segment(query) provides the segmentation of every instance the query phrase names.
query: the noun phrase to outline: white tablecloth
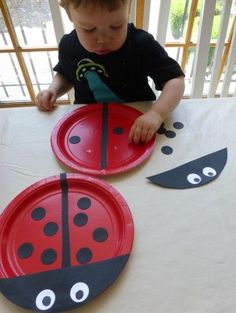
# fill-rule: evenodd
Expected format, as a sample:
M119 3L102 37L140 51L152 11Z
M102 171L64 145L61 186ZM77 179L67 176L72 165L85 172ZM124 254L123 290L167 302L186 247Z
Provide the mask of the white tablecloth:
M133 249L125 270L106 292L88 304L72 312L91 313L148 313L236 313L236 307L236 178L236 147L235 143L236 123L236 98L231 98L223 99L201 99L183 100L165 123L166 128L176 131L176 138L168 138L164 135L158 135L156 148L149 159L132 171L112 177L102 178L118 190L128 203L134 219L135 235ZM50 134L57 121L76 106L61 106L51 113L41 112L34 108L0 109L0 212L21 191L38 180L60 173L65 170L56 160L50 146ZM180 190L163 188L149 182L146 177L171 169L223 148L228 148L228 158L225 168L217 179L206 185L198 188ZM29 312L14 305L0 295L0 308L3 313ZM173 153L167 156L160 151L163 146L173 147ZM183 122L185 128L177 130L172 127L175 121ZM141 109L145 109L145 103L134 105Z

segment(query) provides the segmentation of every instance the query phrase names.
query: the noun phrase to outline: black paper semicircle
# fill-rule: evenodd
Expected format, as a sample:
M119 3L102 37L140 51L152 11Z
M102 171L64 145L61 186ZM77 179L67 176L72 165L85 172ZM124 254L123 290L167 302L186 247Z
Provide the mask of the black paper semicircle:
M218 177L224 168L227 161L227 148L217 151L194 160L172 169L146 178L151 181L151 182L160 186L169 188L180 189L196 188L209 183Z

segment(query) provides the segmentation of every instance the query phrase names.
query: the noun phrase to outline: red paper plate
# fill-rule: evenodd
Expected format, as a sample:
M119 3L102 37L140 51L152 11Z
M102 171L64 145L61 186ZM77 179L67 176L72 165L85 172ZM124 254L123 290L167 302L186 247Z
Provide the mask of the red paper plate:
M53 129L51 137L51 143L52 149L56 157L65 165L74 170L85 174L96 175L106 175L117 174L126 171L135 167L144 161L152 153L155 143L155 135L149 143L136 145L128 142L128 137L130 129L133 123L142 113L135 109L124 104L110 104L92 104L76 109L63 117Z
M62 174L42 180L27 188L14 199L1 214L0 225L0 291L11 301L27 309L51 312L72 309L93 299L107 288L119 275L127 261L132 248L133 238L133 223L131 214L127 204L121 195L110 185L98 179L78 174Z

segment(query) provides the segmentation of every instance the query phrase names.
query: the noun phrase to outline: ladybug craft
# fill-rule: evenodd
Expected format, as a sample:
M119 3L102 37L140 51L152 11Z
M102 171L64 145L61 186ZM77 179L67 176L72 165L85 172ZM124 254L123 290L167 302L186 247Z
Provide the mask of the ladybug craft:
M91 104L78 108L64 116L56 125L53 130L51 136L51 146L54 153L58 160L68 167L84 174L97 175L106 175L117 174L133 168L142 163L145 159L149 157L155 146L155 135L151 141L145 144L137 144L129 143L128 137L130 129L134 122L142 113L135 109L124 104L112 103L99 103L97 104Z
M0 291L12 302L27 309L39 312L57 312L74 309L92 300L100 294L116 279L123 269L129 257L133 241L133 220L127 204L120 194L110 185L95 178L77 174L63 174L59 176L53 176L37 182L20 193L6 208L1 215L0 224Z

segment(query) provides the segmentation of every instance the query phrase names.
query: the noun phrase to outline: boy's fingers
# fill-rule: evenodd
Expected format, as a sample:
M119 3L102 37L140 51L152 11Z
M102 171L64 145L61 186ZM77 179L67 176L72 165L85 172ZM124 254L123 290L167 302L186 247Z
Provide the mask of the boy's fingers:
M142 142L146 142L148 133L148 130L146 128L142 128L141 134L140 138Z
M40 110L48 111L52 111L54 108L54 104L56 99L54 98L56 97L48 93L43 93L38 95L36 100L36 104Z
M154 129L149 129L149 131L147 133L145 143L151 140L152 136L153 137L155 133L156 132L152 130Z
M128 140L130 143L133 142L134 129L134 125L133 125L130 130L128 138Z
M142 129L138 126L136 126L135 129L133 136L133 141L136 145L137 144L139 143L141 139Z

